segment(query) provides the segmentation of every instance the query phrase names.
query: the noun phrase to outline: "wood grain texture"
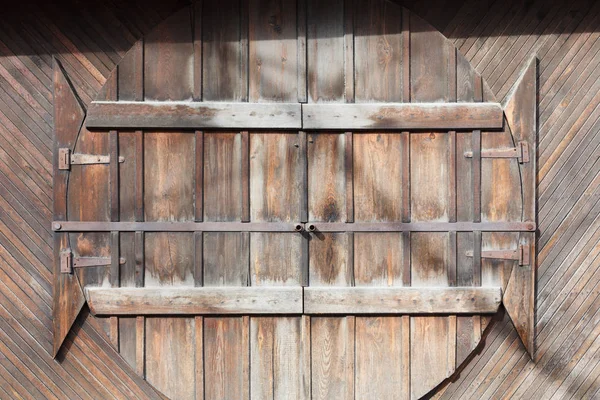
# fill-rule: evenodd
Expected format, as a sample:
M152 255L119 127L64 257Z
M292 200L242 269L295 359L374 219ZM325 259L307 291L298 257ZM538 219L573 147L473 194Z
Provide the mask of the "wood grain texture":
M304 291L304 312L310 314L476 314L488 314L495 313L499 308L502 298L501 288L397 288L383 287L337 288L307 287Z
M587 347L597 336L597 320L591 320L586 330L572 330L586 310L595 310L597 305L591 299L596 278L595 247L598 237L594 194L598 164L593 162L597 115L596 79L597 75L596 38L597 10L592 2L536 2L530 7L521 2L468 3L420 2L408 1L404 4L445 33L477 67L499 99L503 99L518 77L521 65L534 51L540 56L540 76L544 76L540 91L540 217L541 248L538 269L538 327L541 352L537 364L530 362L508 319L499 321L492 327L482 351L440 395L446 398L494 398L513 395L589 398L595 396L600 385L594 347ZM8 139L1 146L7 157L2 159L2 200L7 214L2 217L3 227L18 223L23 228L12 233L6 227L4 231L2 260L7 264L2 287L4 322L0 327L4 343L3 378L2 394L10 398L15 393L23 397L30 393L54 393L59 397L122 397L125 384L136 390L146 382L120 374L119 356L105 347L94 347L107 368L95 368L88 353L80 351L103 341L87 318L81 321L81 333L69 335L70 351L61 352L62 363L50 362L47 353L50 335L48 330L49 271L37 258L36 251L50 252L49 204L46 200L51 177L42 159L52 159L47 146L52 137L49 115L37 101L29 103L23 97L51 101L51 54L56 54L70 74L83 102L87 104L99 89L98 71L109 71L134 41L168 14L179 3L137 2L117 7L110 3L99 4L91 11L80 4L70 10L82 19L75 23L60 18L56 10L46 7L48 17L42 22L30 6L23 14L31 18L23 25L23 16L7 17L1 33L3 74L2 116ZM30 384L19 382L29 368L37 372ZM42 239L37 246L26 246L38 236ZM105 388L94 383L112 380ZM33 150L28 141L41 144ZM141 398L151 392L138 392ZM581 340L570 340L576 333Z
M244 95L243 86L246 82L242 82L242 60L240 40L241 36L241 23L240 19L241 11L240 0L227 0L223 2L204 2L202 26L203 32L202 40L203 66L202 71L203 99L207 101L213 100L220 101L242 101Z
M301 115L300 104L295 103L281 104L274 103L254 104L235 102L202 102L180 101L134 102L110 102L102 101L92 103L89 110L85 125L91 128L148 128L152 129L161 128L185 128L198 129L202 128L225 129L237 128L242 129L278 128L282 129L301 128Z
M309 103L340 102L344 100L345 90L344 17L344 0L338 0L327 3L315 0L306 0L307 6L307 73L308 97Z
M90 310L95 315L171 315L204 314L296 314L302 313L302 291L300 287L258 289L253 287L219 287L187 288L182 286L174 288L117 288L113 289L91 288L86 288L86 296Z
M188 100L193 98L194 85L193 54L194 54L190 18L190 12L187 8L178 12L163 22L151 33L144 38L144 100Z
M475 128L497 129L503 127L503 116L501 107L498 103L470 104L447 103L439 104L428 102L423 102L416 104L403 103L399 104L388 103L384 104L371 103L367 104L307 104L302 106L303 116L303 129L310 129L375 130L402 130L429 129L452 130Z
M288 102L297 101L298 91L298 65L297 16L296 1L249 0L249 9L249 98L251 102L270 101Z

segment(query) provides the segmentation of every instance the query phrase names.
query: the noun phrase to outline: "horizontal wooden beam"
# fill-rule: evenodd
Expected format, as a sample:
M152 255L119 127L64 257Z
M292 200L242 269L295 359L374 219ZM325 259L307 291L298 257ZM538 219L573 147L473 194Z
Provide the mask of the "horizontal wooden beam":
M176 129L180 128L199 129L213 128L249 129L301 129L301 103L239 103L217 102L108 102L101 101L91 103L87 113L86 123L87 129L102 128L150 129L163 128Z
M87 114L86 125L88 129L155 129L160 128L181 129L337 129L350 131L363 130L425 130L498 129L503 127L503 111L499 103L398 103L368 104L311 104L287 103L197 102L187 101L169 102L96 101L91 103Z
M304 104L302 109L303 117L303 129L340 129L352 131L361 130L419 130L428 129L450 130L473 129L499 129L503 127L503 111L500 104L496 103L397 103L395 104Z
M396 287L305 287L304 292L304 313L309 314L452 314L479 314L496 313L502 300L502 293L501 288L465 287L433 288Z
M458 231L463 232L479 231L492 232L528 232L535 231L537 225L533 222L414 222L410 223L392 222L362 223L328 223L324 222L306 223L257 222L126 222L79 221L55 221L52 225L53 231L72 232L145 231L156 232L294 232L305 231L317 233L322 232L450 232Z
M303 296L302 287L285 287L186 287L134 288L112 288L92 287L86 288L85 293L90 310L95 315L175 315L198 314L301 314L303 310L302 301Z

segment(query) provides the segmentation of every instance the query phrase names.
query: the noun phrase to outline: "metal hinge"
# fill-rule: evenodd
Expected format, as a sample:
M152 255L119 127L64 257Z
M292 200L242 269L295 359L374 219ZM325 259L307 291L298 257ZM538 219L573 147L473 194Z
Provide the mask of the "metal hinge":
M74 268L92 267L107 266L111 266L111 257L73 257L71 249L65 249L60 252L60 269L61 273L72 273ZM119 260L119 264L123 264L127 261L122 256Z
M59 170L70 170L70 165L74 165L105 164L110 164L110 155L99 155L85 154L73 153L72 155L70 149L66 148L60 148L58 156L58 166ZM124 157L120 156L118 161L121 163L125 161Z
M514 260L518 261L520 266L525 266L530 265L530 247L527 245L520 245L517 250L495 250L481 251L481 258L497 259L506 260ZM467 257L473 257L473 251L467 251L466 254Z
M520 141L515 148L487 149L488 150L482 149L481 152L481 158L517 158L520 163L527 163L530 161L529 148L527 141ZM465 158L473 158L473 151L469 151L464 153Z

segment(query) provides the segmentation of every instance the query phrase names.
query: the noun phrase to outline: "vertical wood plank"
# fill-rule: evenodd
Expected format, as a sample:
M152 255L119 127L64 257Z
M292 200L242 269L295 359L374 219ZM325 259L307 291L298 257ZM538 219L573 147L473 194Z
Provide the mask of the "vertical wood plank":
M410 59L411 45L410 40L411 36L410 31L410 11L403 7L402 10L402 101L407 103L411 101L411 64Z
M300 152L301 148L298 143L298 135L289 133L252 133L250 143L250 178L251 217L254 222L282 221L295 222L300 218L302 189L298 184L302 179L301 160L305 158ZM250 384L252 398L301 398L302 389L302 372L298 370L301 358L301 317L252 317L250 323L251 335L249 341L251 351ZM250 272L252 286L301 285L303 278L303 264L306 239L298 233L252 232L250 242Z
M402 324L402 371L400 397L401 399L406 400L411 399L411 326L411 318L408 316L401 316Z
M405 333L402 328L402 317L377 316L379 317L356 317L356 399L389 399L398 398L403 389L403 368L405 368L403 354L403 342Z
M355 362L349 348L355 344L348 344L349 330L354 328L350 317L311 317L311 399L352 399L353 394L349 390L348 370ZM346 220L344 156L345 152L344 134L311 134L308 141L309 213L309 221L342 221ZM350 235L342 233L323 233L310 234L309 254L310 286L352 286L353 276L350 243Z
M311 367L312 379L312 400L337 399L350 400L354 398L354 317L311 317L311 346L312 350L311 357L312 363Z
M240 49L240 90L241 96L240 101L245 102L249 101L249 25L249 0L240 0L240 35L239 39Z
M240 133L230 133L226 132L212 133L206 132L204 148L204 187L212 189L204 194L204 221L240 221L242 216L241 204L242 195L241 191L242 183L241 169L242 164L241 137Z
M244 399L248 379L246 371L248 361L245 356L249 350L249 343L244 337L244 326L243 317L204 317L204 395L206 399ZM205 148L204 187L213 189L205 192L204 221L239 221L242 215L241 146L241 133L225 133L205 132ZM248 233L231 232L203 232L203 284L210 287L221 286L249 286L250 244L250 237Z
M344 67L345 89L345 99L346 103L355 103L355 74L354 51L354 1L343 1L344 15Z
M323 102L343 102L345 95L345 71L344 38L344 0L337 0L326 2L315 0L307 0L307 41L308 101L312 103Z
M456 215L457 221L473 221L473 202L474 192L472 186L471 160L462 156L466 151L471 151L472 132L457 132L455 145L456 157ZM472 316L457 316L456 355L456 364L460 365L468 357L479 342L482 332L474 327L479 325L480 315ZM473 250L473 234L469 232L457 232L456 237L456 285L463 287L473 285L473 257L466 257L466 252ZM475 72L468 61L460 52L456 52L456 99L460 102L475 102Z
M250 0L249 30L250 102L267 101L296 102L300 91L299 84L300 71L299 64L301 58L299 54L300 45L305 52L305 44L301 45L298 41L300 34L306 35L298 30L297 23L302 22L297 14L297 7L301 6L293 1Z
M204 317L204 330L205 392L205 398L222 400L235 399L244 399L244 381L243 364L245 363L243 345L243 317L213 318Z
M404 97L408 100L409 96L403 96L404 84L408 89L408 83L403 80L403 70L407 56L403 51L403 27L402 8L385 1L377 0L346 1L346 4L354 2L354 34L355 92L356 102L371 102L375 101L392 102L402 102Z
M119 319L120 318L112 316L114 317L109 317L109 335L111 342L112 345L116 351L120 351L119 346Z
M242 91L244 79L241 75L242 66L240 36L241 38L241 23L240 18L243 14L240 5L240 0L224 0L219 2L209 1L203 2L202 23L202 52L203 56L202 75L202 93L204 101L244 101L244 96Z
M242 395L241 399L250 400L250 316L242 316L242 341L241 345L242 349Z
M199 222L203 221L204 211L203 205L204 201L204 131L195 131L195 142L196 146L195 151L195 220Z
M312 382L311 378L312 374L311 369L311 351L312 347L311 338L311 317L304 315L301 318L301 344L302 357L300 365L302 379L301 398L303 400L307 400L311 399L311 382Z
M298 94L297 101L303 103L307 101L307 21L307 9L306 0L297 0L297 80Z
M354 188L355 220L362 222L400 221L402 217L402 203L403 199L402 172L403 161L400 155L403 153L401 135L396 133L361 133L354 136Z
M136 319L136 350L135 354L136 364L136 373L142 377L145 377L145 317L139 316Z
M146 360L146 379L166 396L176 399L195 399L195 329L194 318L174 318L152 317L146 319L146 334L145 338Z
M193 20L192 22L193 30L193 97L194 101L202 101L202 85L203 51L203 45L202 36L203 28L202 24L203 8L203 0L196 0L191 7L192 7Z
M448 221L452 213L450 209L450 181L448 164L451 159L450 136L447 132L425 132L410 134L411 161L411 221ZM415 15L411 13L410 26L410 64L411 102L446 102L450 100L451 76L449 72L450 57L454 49L441 34ZM453 328L450 317L412 317L410 323L411 398L420 398L448 376L448 372L455 364L449 365L452 351L448 348L456 341L456 332ZM435 286L442 287L448 285L449 235L445 233L411 233L411 283L412 287Z
M119 175L118 205L120 221L143 221L143 191L137 189L143 182L143 149L141 145L143 138L141 131L133 132L118 132L118 152L126 161L119 165L118 171ZM119 236L118 254L126 260L124 264L111 266L111 276L113 270L117 271L120 287L143 287L143 243L138 236L142 232L112 232ZM118 348L121 355L130 365L134 369L138 371L140 362L143 368L143 360L138 361L138 345L143 336L138 337L139 333L136 317L118 317ZM132 81L120 83L119 96L133 97L142 92L135 85L135 81L142 73L143 65L134 63L141 62L141 45L137 47L139 53L134 53L135 57L126 54L125 65L125 72L129 69L128 74ZM111 252L111 263L118 263L118 259L113 259L114 253ZM121 69L119 69L119 80L121 80Z
M324 221L328 222L343 221L347 218L345 201L346 193L344 168L345 160L345 138L344 134L326 133L308 134L308 173L309 221Z
M194 92L194 46L192 40L192 32L190 20L190 9L186 7L171 16L160 24L144 38L144 96L146 100L166 101L171 100L189 100L193 98Z
M133 46L121 61L118 66L118 100L123 101L142 101L144 98L144 80L143 76L144 66L144 39L139 39Z
M144 209L146 221L194 221L195 167L195 135L190 133L170 132L145 132L144 137ZM181 399L193 399L195 395L195 318L179 317L153 317L145 319L145 369L146 379L166 396ZM145 287L184 286L194 286L194 264L195 250L193 233L175 232L149 232L144 234L144 260L145 266L144 281ZM165 95L161 92L155 92L157 98ZM190 27L188 10L186 24ZM186 40L191 41L191 33ZM184 74L181 79L188 79Z

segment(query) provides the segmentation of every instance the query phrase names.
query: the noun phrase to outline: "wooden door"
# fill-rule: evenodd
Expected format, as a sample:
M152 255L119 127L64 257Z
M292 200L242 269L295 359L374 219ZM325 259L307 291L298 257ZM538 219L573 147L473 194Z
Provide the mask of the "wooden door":
M84 303L105 324L110 340L135 370L169 398L244 399L323 399L420 398L453 374L474 350L502 302L530 353L533 349L533 282L535 267L535 115L536 65L531 63L505 105L498 104L481 79L449 41L407 10L382 0L310 1L226 0L222 2L198 2L167 19L130 50L87 111L80 106L62 69L56 65L55 270L55 353Z

